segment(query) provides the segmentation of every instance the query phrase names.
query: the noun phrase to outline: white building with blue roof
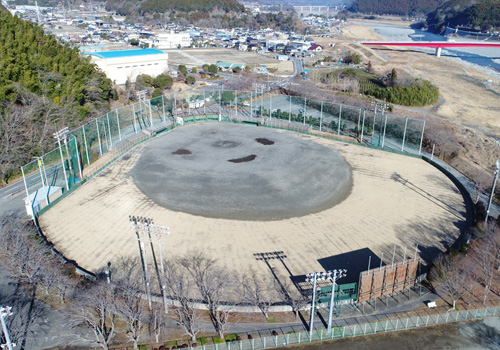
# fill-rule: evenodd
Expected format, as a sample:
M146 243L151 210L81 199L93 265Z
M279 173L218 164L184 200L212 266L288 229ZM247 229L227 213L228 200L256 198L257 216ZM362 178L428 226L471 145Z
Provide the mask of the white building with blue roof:
M130 50L102 51L100 52L90 52L85 54L91 55L91 59L107 76L110 79L119 85L125 84L127 80L135 82L137 76L141 74L146 74L155 77L160 74L168 71L168 54L156 49L132 49Z

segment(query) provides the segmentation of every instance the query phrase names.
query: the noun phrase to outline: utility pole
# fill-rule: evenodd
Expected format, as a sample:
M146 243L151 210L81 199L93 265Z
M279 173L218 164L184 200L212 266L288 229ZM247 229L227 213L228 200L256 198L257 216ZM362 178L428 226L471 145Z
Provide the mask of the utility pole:
M63 170L65 180L66 188L69 192L69 185L65 167L63 154L62 150L61 139L66 140L66 137L69 131L68 127L67 127L63 129L62 129L52 135L57 139L57 140L59 147L61 159L61 162Z
M500 160L497 160L496 163L496 169L494 174L494 178L491 192L490 196L486 213L485 221L485 225L486 224L488 220L489 214L490 209L494 195L496 184L498 177L500 166Z

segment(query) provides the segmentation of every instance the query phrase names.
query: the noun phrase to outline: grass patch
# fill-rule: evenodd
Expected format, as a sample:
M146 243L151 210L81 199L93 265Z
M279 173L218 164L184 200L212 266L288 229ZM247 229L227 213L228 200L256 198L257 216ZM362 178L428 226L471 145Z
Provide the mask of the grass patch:
M268 317L267 320L268 323L276 323L277 321L277 319L272 317Z
M200 345L207 345L208 343L208 339L210 338L206 337L198 337L197 339L197 343Z
M178 342L176 341L169 341L171 342L167 342L163 345L165 345L165 347L169 347L171 348L175 346L178 346Z
M228 334L222 339L218 337L212 337L212 340L214 344L218 344L223 343L227 341L232 341L236 340L239 336L238 334Z

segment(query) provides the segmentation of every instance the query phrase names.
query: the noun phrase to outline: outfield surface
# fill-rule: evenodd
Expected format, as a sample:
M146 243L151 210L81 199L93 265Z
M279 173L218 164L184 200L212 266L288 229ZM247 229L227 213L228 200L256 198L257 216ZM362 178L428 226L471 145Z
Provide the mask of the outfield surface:
M67 258L75 260L83 267L92 271L103 270L108 261L114 262L122 257L139 255L136 237L130 226L129 215L152 217L157 224L169 226L171 233L168 237L167 254L173 255L198 249L218 259L229 269L237 269L241 273L250 268L269 275L269 268L264 262L255 260L255 253L282 251L287 256L282 262L276 260L269 262L277 274L299 276L309 272L335 268L346 268L353 272L355 263L366 267L369 254L375 262L376 255L387 263L391 262L393 247L397 246L395 259L400 259L407 246L407 256L413 257L415 244L419 244L418 254L428 262L441 251L447 249L457 238L465 222L466 208L461 194L446 176L422 160L354 145L331 141L311 136L247 126L238 126L239 133L228 132L233 125L209 124L178 128L148 143L138 147L41 216L40 221L44 233ZM352 169L352 188L349 196L338 204L324 210L293 218L268 221L211 218L165 208L144 194L134 182L134 175L143 155L147 155L151 148L158 147L170 137L177 137L189 129L207 132L219 130L223 136L219 141L230 140L237 142L255 139L255 132L262 132L268 140L294 140L304 148L302 157L307 157L307 151L328 147L334 149L333 153L326 151L323 159L310 157L316 162L329 162L330 155L339 153ZM188 149L189 144L178 146L163 151L165 158L180 149ZM157 181L156 192L165 194L163 185L169 178L167 173L165 180ZM340 253L350 257L342 262L343 266L332 263ZM175 175L180 178L197 180L195 166L192 174ZM296 185L302 191L309 185L308 178L304 178ZM272 163L272 157L269 162L269 177L274 179ZM297 175L291 166L284 177ZM332 189L329 185L320 188L329 194Z

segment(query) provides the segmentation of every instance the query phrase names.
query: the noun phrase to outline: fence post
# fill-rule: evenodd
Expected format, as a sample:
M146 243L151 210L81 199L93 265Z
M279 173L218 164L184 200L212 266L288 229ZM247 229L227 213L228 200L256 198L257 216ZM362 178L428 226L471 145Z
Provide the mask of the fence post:
M376 320L375 325L374 333L377 333L377 329L378 323Z
M251 343L251 349L254 350L254 345L255 339L252 338Z
M345 326L343 327L342 338L346 337L345 336ZM332 334L334 333L333 331Z
M388 324L389 321L388 320L386 321L385 332L387 332Z
M461 312L457 311L456 314L455 322L456 321L458 320L459 313Z
M438 322L440 314L438 314L435 322L436 326L438 323Z
M298 343L300 344L301 343L300 339L301 335L301 332L299 332L298 335Z
M448 322L449 314L447 311L445 323L447 323Z
M425 325L427 326L428 324L429 319L429 315L427 315L427 317Z
M342 110L342 106L340 103L339 108L338 126L337 131L338 135L340 135L340 130L341 118Z
M116 113L117 123L119 135L119 140L121 141L122 139L120 126L119 117L118 109L115 110Z
M405 121L405 126L403 135L402 144L401 152L404 152L404 147L406 134L407 126L408 118L406 118Z
M153 118L152 113L151 98L149 101L149 105L150 117L151 127L153 127Z
M408 326L409 318L407 318L406 321L405 329L408 329Z
M364 333L366 336L367 326L368 325L366 322L365 326Z
M88 151L88 147L87 142L85 130L85 125L82 126L82 127L84 139L85 145L86 155L87 161L87 165L90 165L89 155Z
M356 332L356 323L354 326L353 333L353 338L355 336Z
M109 145L110 147L113 146L111 131L109 117L109 112L106 114L108 126L109 141L110 145Z
M102 151L102 146L100 136L99 126L98 124L98 120L96 117L95 121L96 119L97 133L98 139L100 152L100 156L102 156L103 152Z
M163 122L167 121L166 120L165 109L165 104L164 95L162 95L162 104L163 118ZM205 104L205 99L204 102Z
M290 334L287 334L286 337L286 345L289 345L289 338Z
M399 320L399 318L397 318L396 323L395 330L397 331Z

